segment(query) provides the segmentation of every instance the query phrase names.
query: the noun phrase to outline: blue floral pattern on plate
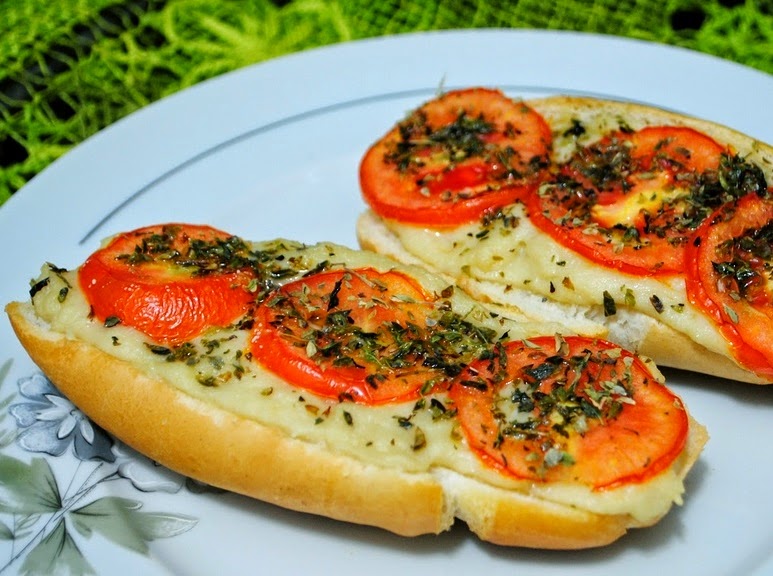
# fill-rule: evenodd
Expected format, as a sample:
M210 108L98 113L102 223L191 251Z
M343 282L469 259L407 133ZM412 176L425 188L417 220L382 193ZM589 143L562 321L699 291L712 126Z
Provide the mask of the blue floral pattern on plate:
M14 569L20 574L95 574L94 570L81 550L79 543L97 533L113 544L148 556L150 541L177 536L194 528L198 520L192 516L165 512L143 512L141 500L105 494L97 489L113 482L126 482L138 493L162 492L174 494L184 489L199 493L211 489L156 464L115 439L94 423L57 390L43 374L37 373L18 379L18 392L8 393L3 387L12 363L8 360L0 369L0 540L10 544L8 557L0 558L0 575ZM50 463L51 458L72 460L71 474L57 474ZM14 443L27 453L45 455L32 457L27 460L16 458L7 453Z

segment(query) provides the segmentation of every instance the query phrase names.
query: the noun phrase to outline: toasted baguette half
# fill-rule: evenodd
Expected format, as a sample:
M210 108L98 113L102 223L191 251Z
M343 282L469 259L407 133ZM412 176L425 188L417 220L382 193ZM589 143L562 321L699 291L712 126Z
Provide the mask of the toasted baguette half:
M604 327L610 340L653 359L657 364L747 383L770 384L771 378L753 373L734 358L731 345L701 311L688 301L684 279L641 278L599 265L563 246L531 224L524 205L517 203L505 208L511 221L518 221L515 230L498 222L491 223L481 241L484 224L480 222L456 226L433 227L407 224L381 217L370 208L361 215L357 224L357 236L361 247L388 255L396 260L424 266L461 286L478 300L502 306L505 312L534 319L550 319L576 326L579 322L591 322ZM557 96L524 101L547 120L553 135L553 161L559 163L568 159L576 148L594 142L608 132L624 128L634 130L649 126L685 126L700 131L760 168L770 186L773 181L773 147L724 126L678 113L633 103L578 97ZM616 301L616 314L605 314L602 296L606 291ZM649 304L655 297L665 304L658 311ZM579 124L585 130L580 137L574 129ZM624 294L632 296L636 304L631 305ZM572 286L565 287L570 277Z
M654 525L683 495L683 481L707 441L706 429L689 416L689 433L684 448L667 469L647 481L596 492L580 485L552 485L508 477L486 465L472 453L451 419L433 419L427 411L418 411L414 402L369 406L323 398L284 380L252 361L241 374L216 386L201 385L201 367L166 360L151 350L146 337L126 325L109 327L94 320L74 272L45 266L40 279L45 279L30 301L9 303L5 308L16 335L35 363L68 398L98 424L135 449L167 467L200 481L294 510L381 528L403 536L442 533L460 518L483 540L507 546L560 549L599 547L615 541L632 528ZM328 244L307 246L281 241L284 261L302 262L306 270L325 260L350 267L368 266L381 270L401 269L438 294L448 287L446 280L379 255ZM515 337L554 333L558 325L547 323L519 323L505 318L469 298L460 290L454 290L450 303L455 312ZM229 327L206 336L229 344L220 349L226 366L241 358L235 352L247 348L246 331ZM412 442L416 432L398 424L409 416L427 437L420 450ZM64 287L69 288L66 298L60 298ZM653 377L662 378L653 365Z

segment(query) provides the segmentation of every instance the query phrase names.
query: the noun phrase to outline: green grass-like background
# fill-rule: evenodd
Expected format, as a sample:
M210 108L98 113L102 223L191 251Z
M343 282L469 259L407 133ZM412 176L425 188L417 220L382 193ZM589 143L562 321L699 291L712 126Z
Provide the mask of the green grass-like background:
M339 42L382 35L434 29L481 28L535 28L570 30L619 35L671 44L702 51L773 74L773 0L560 0L552 3L541 0L442 0L392 1L297 0L289 2L262 0L227 1L205 0L65 0L0 0L0 205L42 169L73 146L122 117L158 99L222 73L288 53Z

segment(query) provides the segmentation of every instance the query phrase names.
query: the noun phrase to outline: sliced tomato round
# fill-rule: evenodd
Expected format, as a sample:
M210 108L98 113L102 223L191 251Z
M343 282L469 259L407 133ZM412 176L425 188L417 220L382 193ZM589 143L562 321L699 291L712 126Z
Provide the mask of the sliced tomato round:
M427 318L434 308L433 299L414 279L396 271L382 272L367 268L355 270L330 270L288 283L266 299L256 311L254 332L251 348L254 359L287 381L321 396L367 404L379 404L415 399L442 374L436 367L426 365Z
M156 342L175 345L192 339L214 326L227 326L246 313L255 297L248 288L254 275L250 268L241 266L240 253L246 256L247 246L239 239L211 227L187 224L167 224L145 227L115 236L108 244L91 255L79 270L79 282L95 317L102 322L118 323L135 328Z
M558 170L558 175L526 199L530 218L535 225L560 243L600 265L639 275L672 274L682 272L684 264L684 248L692 232L714 209L701 194L707 180L716 180L724 148L708 136L688 127L657 126L644 128L635 132L616 132L581 150Z
M449 391L468 443L484 462L516 478L531 480L580 483L598 490L639 483L667 469L684 448L688 430L688 417L678 398L654 378L642 361L630 353L606 342L584 337L540 337L527 341L512 341L490 360L475 361L451 386Z
M748 194L735 203L722 207L697 230L693 241L687 248L686 285L689 299L712 319L731 344L735 356L740 364L761 376L773 379L773 199L770 195L764 198L756 194Z
M409 223L433 226L449 226L470 222L480 218L486 210L511 203L521 195L535 187L547 164L552 138L549 126L537 112L525 104L507 97L498 90L473 88L448 92L415 110L367 151L360 165L360 185L365 200L379 216Z

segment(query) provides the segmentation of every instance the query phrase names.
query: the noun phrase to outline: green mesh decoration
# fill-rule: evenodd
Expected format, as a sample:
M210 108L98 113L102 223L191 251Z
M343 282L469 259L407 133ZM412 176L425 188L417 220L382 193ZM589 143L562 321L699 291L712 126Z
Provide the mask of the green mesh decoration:
M773 74L773 0L558 0L550 3L543 0L390 0L294 0L165 0L7 0L0 2L0 204L55 159L86 138L124 116L160 98L201 81L241 67L295 51L348 40L422 30L468 28L535 28L571 30L620 35L682 46L732 60Z

